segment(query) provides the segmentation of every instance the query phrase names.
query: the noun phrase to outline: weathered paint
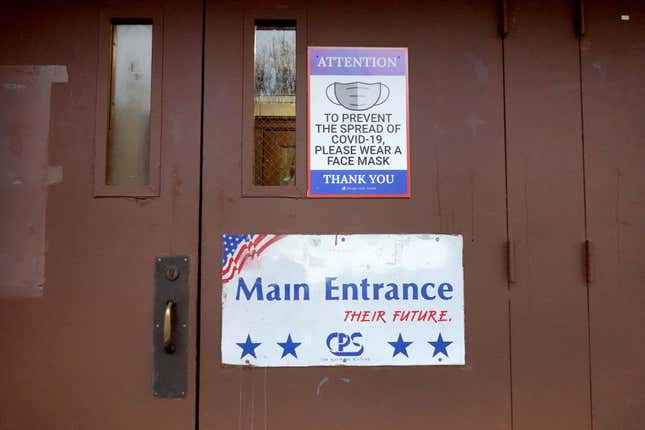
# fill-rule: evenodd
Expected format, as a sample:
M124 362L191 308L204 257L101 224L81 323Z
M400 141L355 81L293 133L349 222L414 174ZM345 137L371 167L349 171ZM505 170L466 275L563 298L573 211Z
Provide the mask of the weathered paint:
M48 166L49 135L51 111L50 100L52 84L68 82L67 67L58 65L22 65L18 66L0 66L0 165L0 199L3 209L0 213L0 267L5 267L0 283L0 296L28 297L42 295L45 287L46 223L47 199L49 186L62 181L62 167L55 168Z
M229 3L165 0L161 195L157 198L92 198L99 2L44 3L29 0L4 6L0 19L0 62L4 64L60 64L68 68L68 83L51 86L47 160L40 166L62 166L64 179L48 189L46 215L45 294L37 300L7 299L0 301L2 380L7 388L0 395L1 425L10 428L193 428L197 419L201 428L384 428L416 427L520 429L639 429L645 420L642 362L643 289L642 118L643 5L638 1L585 0L585 36L578 41L577 13L572 2L505 1L505 41L499 37L499 1L368 2L248 1ZM464 234L465 284L478 283L465 297L468 365L457 368L346 368L270 369L225 367L220 364L221 296L209 281L219 276L220 234L247 231L272 231L280 233L408 233L427 231ZM241 151L244 89L244 16L258 7L260 15L298 9L308 20L304 44L331 46L408 46L410 55L411 200L309 201L294 189L284 194L292 198L249 198L240 176L248 164ZM150 394L150 329L153 257L182 253L201 263L200 402L196 405L196 362L190 359L189 392L185 401L155 401ZM593 283L586 285L581 251L584 240L592 240L595 252ZM515 242L515 284L507 284L505 242ZM191 327L197 327L197 281L191 277ZM298 130L306 129L304 92L297 96ZM3 82L2 91L20 91L25 83ZM191 330L189 354L196 358L196 330ZM199 150L203 94L203 155ZM204 235L199 246L199 210ZM200 164L203 168L203 192L200 198ZM301 151L298 164L304 170L306 161ZM204 43L204 72L202 88L202 39ZM109 6L130 5L120 0ZM157 8L162 2L143 2Z

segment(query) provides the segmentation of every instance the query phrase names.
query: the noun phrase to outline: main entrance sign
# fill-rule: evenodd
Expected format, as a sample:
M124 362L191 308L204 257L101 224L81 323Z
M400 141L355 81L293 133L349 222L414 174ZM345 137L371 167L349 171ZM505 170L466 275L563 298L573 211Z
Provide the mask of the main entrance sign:
M309 95L309 131L308 136L309 170L308 197L410 197L407 59L407 48L309 47L308 54Z
M226 364L265 366L316 366L339 365L365 366L386 365L452 365L465 363L463 296L462 237L449 235L283 235L256 234L252 235L223 235L223 290L222 361Z

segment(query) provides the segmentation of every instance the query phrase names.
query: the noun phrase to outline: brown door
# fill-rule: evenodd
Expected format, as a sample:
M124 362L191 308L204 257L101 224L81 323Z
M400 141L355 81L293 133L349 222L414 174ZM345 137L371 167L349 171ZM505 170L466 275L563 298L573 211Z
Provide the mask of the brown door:
M201 331L199 420L201 428L369 428L432 427L451 429L480 428L511 429L508 299L505 264L506 216L502 58L502 44L497 32L497 11L495 1L474 8L468 1L413 3L393 9L391 2L311 2L285 5L247 2L233 5L210 1L206 3L204 96ZM460 367L356 368L249 368L222 366L220 357L222 233L416 233L420 232L463 233L464 239L467 366ZM304 57L297 58L296 144L295 188L253 187L253 163L263 159L253 155L254 140L261 132L253 132L253 24L279 19L296 21L296 39L298 46L405 46L409 48L412 199L317 200L304 198L305 145L306 111ZM296 46L297 56L305 53Z
M267 429L393 428L496 429L637 430L644 421L642 328L643 322L644 153L643 5L637 1L584 1L584 38L576 35L576 2L519 0L505 2L507 38L499 36L500 1L411 2L202 0L50 2L28 0L5 5L0 16L0 267L0 429ZM221 365L221 236L238 233L452 233L464 235L466 366L258 368ZM306 199L306 46L400 46L409 48L411 199ZM188 258L186 332L186 390L176 399L164 399L153 391L153 351L162 345L155 317L155 263L164 256ZM285 93L255 97L254 26L270 29L283 24L296 34L295 87ZM135 95L148 78L138 61L123 62L130 87L119 93L115 51L128 44L115 37L114 25L151 25L149 95ZM147 142L135 151L116 151L120 124L126 124L126 142ZM119 110L118 94L135 103ZM585 273L584 240L590 243Z
M574 2L522 0L509 3L510 32L504 41L509 237L515 248L516 280L510 287L510 315L512 366L513 422L517 429L589 429L591 418L590 396L587 291L583 269L582 248L585 238L583 151L581 126L579 44L575 26Z
M612 2L590 1L587 8L587 32L581 46L586 178L587 229L592 248L593 262L589 289L591 348L591 385L593 392L594 429L601 430L616 428L634 430L642 428L645 422L645 397L643 393L645 353L642 328L645 323L645 268L643 264L645 229L645 128L642 121L645 108L645 88L642 71L645 66L645 27L635 18L645 16L645 4L637 1Z
M133 5L129 2L17 2L7 5L0 16L0 64L14 67L1 69L2 166L2 246L8 246L6 226L26 233L8 249L9 255L20 250L32 265L7 264L6 248L1 252L6 273L0 282L3 297L0 301L0 382L0 428L5 429L163 429L195 428L195 312L191 312L188 327L188 387L184 400L156 400L152 394L153 275L156 256L184 255L190 258L189 295L192 309L196 309L198 256L201 87L201 38L202 8L201 1L182 0ZM100 196L107 172L99 170L94 181L95 151L105 151L107 135L95 133L106 117L96 113L107 106L97 99L97 88L110 88L110 71L99 66L111 57L110 38L100 32L126 16L153 25L153 58L161 60L153 69L152 113L160 115L151 121L150 134L160 136L156 145L161 163L150 162L150 186L159 178L158 197L152 187L121 188L116 196ZM146 74L134 60L127 68L137 79ZM44 272L34 262L44 261ZM4 174L14 172L9 182Z

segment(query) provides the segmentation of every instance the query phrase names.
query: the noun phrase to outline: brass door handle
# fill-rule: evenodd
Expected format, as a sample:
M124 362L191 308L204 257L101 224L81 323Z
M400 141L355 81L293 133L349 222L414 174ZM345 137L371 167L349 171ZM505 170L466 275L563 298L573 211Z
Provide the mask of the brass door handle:
M166 303L163 320L163 345L164 349L167 353L171 354L175 352L175 348L173 332L175 323L175 319L176 305L174 301L171 300Z

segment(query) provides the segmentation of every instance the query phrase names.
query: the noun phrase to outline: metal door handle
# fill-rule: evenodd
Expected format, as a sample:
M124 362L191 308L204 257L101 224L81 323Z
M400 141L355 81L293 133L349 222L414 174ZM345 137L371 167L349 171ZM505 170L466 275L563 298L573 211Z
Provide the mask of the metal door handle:
M171 354L175 352L175 348L173 332L174 327L175 323L175 314L176 306L175 302L171 300L166 303L166 305L163 320L163 345L164 349L167 353Z
M190 260L188 256L182 255L158 256L154 258L154 297L153 312L151 324L152 330L149 340L152 346L152 388L151 392L154 398L185 398L188 392L188 363L190 350L188 340L189 320L189 288L188 283L190 271L189 266Z

